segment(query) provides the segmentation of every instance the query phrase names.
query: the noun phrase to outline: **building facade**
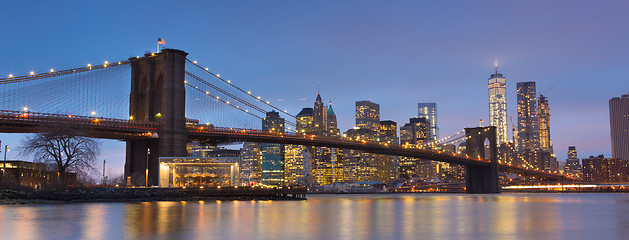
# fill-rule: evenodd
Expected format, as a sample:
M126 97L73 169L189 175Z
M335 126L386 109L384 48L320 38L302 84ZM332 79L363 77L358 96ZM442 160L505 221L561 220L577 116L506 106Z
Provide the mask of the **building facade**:
M285 161L284 154L285 150L283 144L269 143L261 143L261 180L263 184L275 186L282 186L286 184L285 177L284 179ZM262 121L262 131L273 133L283 133L285 130L284 119L280 117L278 112L273 111L267 112L266 117Z
M537 113L537 107L536 86L535 82L532 81L528 82L521 82L517 83L517 104L518 120L517 149L523 156L527 164L535 167L539 166L537 159L536 154L539 149L539 121Z
M490 126L495 126L497 134L497 141L499 145L508 142L507 110L506 85L506 78L502 74L498 73L496 65L496 72L489 77L488 82L489 104L489 122Z
M583 168L583 181L597 183L602 183L625 182L628 180L627 167L628 162L619 159L615 159L605 158L604 155L599 155L598 157L590 156L590 158L584 159L582 160Z
M436 103L418 103L418 118L425 118L430 124L430 140L433 141L438 139L438 133L439 131L437 123L437 110Z
M575 146L569 146L568 149L568 155L567 153L568 158L566 160L565 168L564 173L569 174L577 177L580 178L582 177L582 170L581 165L578 158L576 148Z
M612 157L618 159L629 161L629 94L623 95L619 98L617 97L609 100L610 128L612 151Z

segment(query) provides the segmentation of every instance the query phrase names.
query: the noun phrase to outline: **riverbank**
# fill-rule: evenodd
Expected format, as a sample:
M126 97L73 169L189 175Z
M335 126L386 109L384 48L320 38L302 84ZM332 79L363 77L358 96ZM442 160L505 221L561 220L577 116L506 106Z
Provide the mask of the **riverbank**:
M172 201L229 200L305 200L306 189L297 188L289 189L258 188L246 187L200 188L115 188L92 187L70 187L72 188L37 190L22 190L4 189L0 190L0 205L21 204L43 204L66 203L109 202L139 202Z

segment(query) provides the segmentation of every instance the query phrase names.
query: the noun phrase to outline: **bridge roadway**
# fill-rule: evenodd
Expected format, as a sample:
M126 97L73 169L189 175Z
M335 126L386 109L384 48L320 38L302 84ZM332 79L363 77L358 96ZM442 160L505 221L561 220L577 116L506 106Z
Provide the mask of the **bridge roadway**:
M388 155L410 157L443 162L467 166L487 166L491 164L489 160L481 159L476 159L463 155L436 150L407 148L401 145L362 141L353 141L336 138L294 133L264 132L260 130L216 127L209 125L188 125L188 139L193 140L221 140L231 142L260 142L301 145L359 150L367 152ZM52 127L65 126L84 130L83 135L90 137L109 139L128 140L158 137L156 133L159 127L158 123L94 117L29 112L25 111L14 111L0 110L0 132L7 133L38 133L44 129ZM517 166L505 163L498 163L501 171L557 180L574 180L563 175Z

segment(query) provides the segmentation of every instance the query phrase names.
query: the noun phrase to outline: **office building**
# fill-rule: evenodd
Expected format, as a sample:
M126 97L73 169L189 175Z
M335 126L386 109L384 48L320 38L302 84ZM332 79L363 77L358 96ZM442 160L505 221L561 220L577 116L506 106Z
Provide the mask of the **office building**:
M502 74L498 73L497 64L495 74L492 74L488 80L489 106L489 126L496 126L497 140L498 146L508 141L507 111L506 84L506 78Z
M528 82L521 82L517 83L517 107L518 117L517 150L522 154L527 165L539 168L540 164L537 161L537 152L539 149L539 121L537 113L537 107L536 86L535 82L532 81Z
M437 114L437 110L436 103L418 103L418 118L425 118L430 124L430 136L429 140L433 141L438 139L438 135Z
M269 143L261 143L261 151L262 155L261 164L261 180L263 184L275 186L282 186L286 184L284 177L284 167L285 162L284 155L285 150L283 144ZM284 133L285 130L284 119L280 117L278 112L272 111L266 113L266 117L262 121L262 131L273 133Z
M569 146L568 149L568 155L567 153L568 158L566 160L565 168L564 172L567 174L581 178L582 172L581 165L578 158L576 148L575 146Z
M602 183L625 182L628 180L627 169L627 162L619 159L615 159L605 158L604 155L599 155L598 157L590 156L590 158L582 159L583 171L583 181L597 183Z
M612 152L612 157L616 159L621 159L629 162L629 94L626 95L622 95L620 98L616 97L609 100L610 128Z
M540 94L538 102L538 108L539 130L539 134L540 138L539 142L540 146L540 150L553 152L551 139L550 134L550 119L549 104L548 99L544 96Z

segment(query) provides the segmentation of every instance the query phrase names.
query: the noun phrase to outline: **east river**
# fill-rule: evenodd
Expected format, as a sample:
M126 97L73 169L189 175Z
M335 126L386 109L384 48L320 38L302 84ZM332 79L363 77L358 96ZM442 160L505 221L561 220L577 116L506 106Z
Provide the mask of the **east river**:
M493 195L437 194L330 195L309 195L307 201L221 201L114 203L55 204L41 205L10 205L0 206L0 239L167 239L401 239L595 239L599 240L616 239L629 239L629 193L534 194L504 193Z

